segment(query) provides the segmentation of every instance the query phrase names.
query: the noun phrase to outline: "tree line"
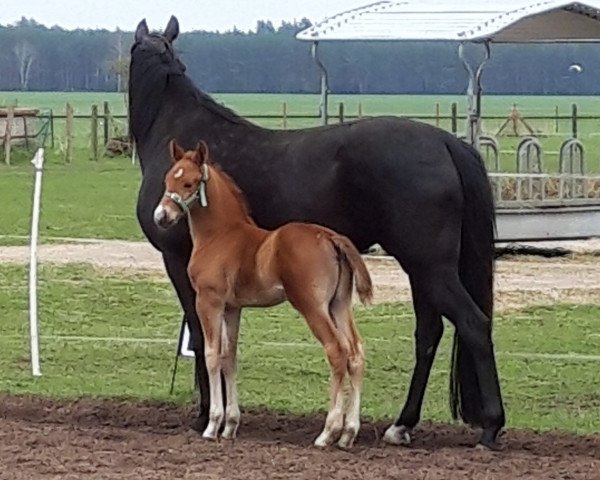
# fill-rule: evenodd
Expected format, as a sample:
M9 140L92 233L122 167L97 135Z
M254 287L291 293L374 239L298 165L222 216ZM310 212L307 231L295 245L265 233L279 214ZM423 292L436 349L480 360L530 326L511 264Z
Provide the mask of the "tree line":
M57 26L48 28L32 19L23 18L14 25L0 27L0 90L71 91L120 91L125 89L129 51L133 38L133 32L98 30L65 30ZM294 39L296 32L311 25L308 19L297 22L283 22L277 29L271 22L259 21L254 31L244 32L235 29L224 33L197 31L182 34L175 44L189 74L202 89L208 92L247 92L306 93L319 91L319 72L310 54L311 44ZM330 89L336 93L376 93L455 94L465 92L468 76L457 54L457 45L452 43L396 42L322 42L319 49L330 76ZM501 94L597 94L600 75L600 50L596 45L576 44L543 44L539 45L493 45L491 59L485 69L482 82L485 92Z

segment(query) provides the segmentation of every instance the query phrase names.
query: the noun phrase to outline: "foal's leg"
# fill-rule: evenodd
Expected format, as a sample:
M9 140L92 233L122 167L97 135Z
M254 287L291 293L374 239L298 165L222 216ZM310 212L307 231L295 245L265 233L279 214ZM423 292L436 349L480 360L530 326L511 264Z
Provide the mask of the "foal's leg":
M330 392L330 404L323 431L314 442L315 446L323 447L331 445L343 427L344 418L344 400L343 383L347 370L349 351L348 340L338 332L329 314L327 305L303 307L298 307L288 293L290 301L304 317L312 332L323 345L331 369Z
M205 356L210 388L210 399L209 422L203 434L203 438L216 439L224 414L221 379L221 350L222 332L224 321L224 304L221 298L211 290L200 290L197 296L197 310L201 321L205 343Z
M328 325L323 332L317 335L323 344L329 361L331 370L330 391L330 405L328 414L326 418L324 429L314 442L315 446L320 447L324 447L333 443L344 426L344 398L343 383L347 371L348 353L349 349L346 342L339 339L335 339L337 332L331 330ZM326 317L322 317L318 322L331 321ZM313 318L310 322L316 320Z
M339 266L331 243L327 239L320 243L313 243L315 238L311 232L306 238L306 245L301 247L300 234L286 237L283 233L277 239L281 242L278 246L287 248L285 258L279 258L278 265L282 283L288 300L305 319L310 329L323 346L331 369L330 390L330 406L323 431L314 442L315 446L322 447L329 445L336 439L343 427L344 417L344 399L343 384L348 368L348 360L350 351L348 339L337 327L330 313L330 305L338 288L339 279Z
M346 416L342 434L338 442L338 446L345 449L351 448L360 428L360 407L362 384L364 373L364 352L361 338L357 330L352 311L352 277L345 271L340 280L340 285L330 306L330 312L340 333L346 337L350 344L350 350L347 367L350 384L349 400L345 412Z
M222 332L221 356L222 360L222 369L225 383L226 393L225 426L222 435L223 438L235 438L240 420L240 411L238 403L238 399L236 383L236 362L240 317L241 309L225 309L225 317L224 328Z
M338 446L346 449L351 448L360 428L360 415L361 393L364 374L364 351L361 339L356 328L350 306L347 311L347 315L350 331L351 353L348 360L348 372L350 383L350 390L349 401L346 410L346 416L343 431L338 443Z

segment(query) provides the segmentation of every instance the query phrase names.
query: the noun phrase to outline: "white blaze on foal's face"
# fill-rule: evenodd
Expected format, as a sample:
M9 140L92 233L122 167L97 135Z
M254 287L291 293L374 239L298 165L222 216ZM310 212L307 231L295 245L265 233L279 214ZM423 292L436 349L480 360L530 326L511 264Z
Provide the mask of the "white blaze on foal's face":
M192 160L186 158L181 161L176 163L169 172L165 179L165 186L167 191L175 193L181 196L182 199L187 199L196 191L200 182L201 176L197 166L193 162Z
M163 198L159 203L154 212L154 221L156 225L160 226L165 228L171 225L178 220L180 214L178 206L173 204L173 202Z

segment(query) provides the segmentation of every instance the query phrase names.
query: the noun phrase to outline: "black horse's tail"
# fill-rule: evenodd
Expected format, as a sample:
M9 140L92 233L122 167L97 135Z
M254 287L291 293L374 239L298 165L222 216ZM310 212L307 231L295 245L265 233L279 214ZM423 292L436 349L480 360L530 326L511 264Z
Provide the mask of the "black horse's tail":
M495 212L492 191L482 158L472 146L452 138L448 143L448 147L461 181L464 197L459 270L460 279L476 304L491 321L493 314L494 239L495 223ZM481 426L482 412L481 390L476 373L474 359L455 331L453 342L450 384L450 406L452 414L455 419L460 415L465 423L475 426Z

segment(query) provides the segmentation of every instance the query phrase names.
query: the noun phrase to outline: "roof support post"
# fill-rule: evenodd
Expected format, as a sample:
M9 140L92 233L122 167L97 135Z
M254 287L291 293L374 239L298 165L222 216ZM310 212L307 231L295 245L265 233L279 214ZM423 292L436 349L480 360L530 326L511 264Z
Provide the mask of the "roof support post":
M313 42L311 53L321 73L320 92L320 102L319 106L321 122L322 125L327 125L328 121L328 98L329 90L328 79L328 75L327 71L318 54L318 42Z
M482 45L484 46L484 58L477 63L474 61L472 65L466 58L464 49L465 45L464 42L459 45L459 56L469 76L469 81L467 91L467 112L468 116L466 134L467 141L479 151L480 145L479 139L481 132L481 95L482 91L481 84L481 77L485 63L490 59L490 49L489 42L485 41Z

